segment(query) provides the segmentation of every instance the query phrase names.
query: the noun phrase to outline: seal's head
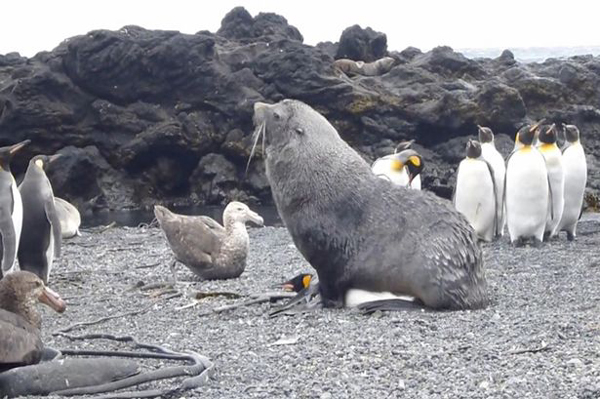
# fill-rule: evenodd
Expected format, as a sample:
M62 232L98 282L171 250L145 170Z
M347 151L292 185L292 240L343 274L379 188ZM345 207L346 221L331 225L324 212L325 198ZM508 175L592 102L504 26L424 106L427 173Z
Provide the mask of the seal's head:
M294 143L301 142L307 143L313 141L311 136L318 134L318 142L324 142L328 137L333 138L340 138L337 132L324 117L309 106L297 100L287 99L275 104L268 104L260 102L255 103L254 108L254 121L259 133L264 134L264 139L267 146L266 155L269 156L269 148L276 148L280 151L283 147L294 145ZM324 129L323 126L330 127Z

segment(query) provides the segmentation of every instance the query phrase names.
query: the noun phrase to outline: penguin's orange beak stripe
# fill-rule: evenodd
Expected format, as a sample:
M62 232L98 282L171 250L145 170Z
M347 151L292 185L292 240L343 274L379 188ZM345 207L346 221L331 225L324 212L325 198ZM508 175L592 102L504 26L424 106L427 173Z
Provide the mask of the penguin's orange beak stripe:
M421 161L419 157L415 156L410 156L408 160L414 165L417 167L419 167L421 165Z

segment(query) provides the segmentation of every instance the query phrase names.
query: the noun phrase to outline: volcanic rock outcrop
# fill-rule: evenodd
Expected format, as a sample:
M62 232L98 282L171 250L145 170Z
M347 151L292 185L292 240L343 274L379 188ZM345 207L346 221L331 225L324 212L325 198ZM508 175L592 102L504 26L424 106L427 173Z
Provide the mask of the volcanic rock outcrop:
M498 145L506 155L512 146L510 139L521 124L545 117L551 122L565 122L579 125L588 155L590 194L600 190L600 57L586 56L528 64L517 62L508 50L495 59L469 59L447 47L438 47L426 53L412 47L400 52L388 50L385 34L355 26L345 29L338 43L321 43L316 46L304 45L301 33L281 16L264 12L254 17L239 6L226 15L217 33L202 31L192 35L127 26L117 31L99 30L65 40L51 52L42 52L29 59L14 53L0 55L0 146L31 138L32 143L15 162L14 172L18 175L24 171L28 158L37 153L64 153L48 173L58 196L71 200L82 209L123 209L148 208L156 202L171 205L220 204L233 199L271 204L270 190L263 169L260 147L247 175L245 169L252 144L252 104L257 101L273 102L292 97L306 102L324 114L346 140L369 161L392 151L398 141L414 138L427 163L423 175L423 187L447 198L451 195L456 166L462 157L467 136L477 134L477 124L491 127L497 134ZM393 69L381 76L348 77L333 68L333 59L346 58L368 62L387 55L396 59Z

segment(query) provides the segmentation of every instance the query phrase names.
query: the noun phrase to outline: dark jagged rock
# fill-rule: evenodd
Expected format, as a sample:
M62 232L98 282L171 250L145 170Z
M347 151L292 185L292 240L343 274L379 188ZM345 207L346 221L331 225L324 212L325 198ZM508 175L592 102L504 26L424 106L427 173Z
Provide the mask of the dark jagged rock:
M357 61L372 62L387 55L387 36L383 33L377 32L370 28L363 29L358 25L354 25L344 30L340 38L335 59L345 58Z
M42 52L29 59L14 52L0 57L0 146L31 138L32 142L13 163L15 175L22 174L32 154L60 152L64 154L48 172L57 196L65 197L84 211L99 209L148 208L158 202L167 205L219 204L233 199L270 204L270 190L265 175L260 142L246 175L245 169L253 143L252 105L256 101L274 102L288 97L305 101L327 117L343 136L368 162L393 150L398 141L414 138L427 164L422 178L424 187L446 197L451 196L457 162L464 157L464 141L477 133L477 124L491 126L505 156L512 146L511 139L521 124L545 117L551 122L578 124L588 155L590 194L600 190L600 95L600 57L584 56L527 64L519 63L508 49L495 59L469 59L445 46L424 53L414 47L388 54L385 34L354 26L344 30L339 43L321 43L315 47L303 44L300 32L279 15L265 13L252 17L244 8L236 8L226 15L217 34L201 31L192 35L127 26L117 31L100 30L69 39L50 52ZM389 55L398 61L385 75L347 77L332 67L334 58L345 57L368 62Z

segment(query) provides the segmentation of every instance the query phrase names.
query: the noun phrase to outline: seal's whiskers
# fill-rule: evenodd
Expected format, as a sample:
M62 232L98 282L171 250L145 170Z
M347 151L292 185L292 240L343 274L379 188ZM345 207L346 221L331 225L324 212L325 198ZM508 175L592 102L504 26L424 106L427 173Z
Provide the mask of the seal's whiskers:
M253 145L250 153L245 172L245 176L247 176L249 168L250 163L255 152L258 141L261 136L262 136L262 150L264 155L264 140L266 124L265 123L261 123L256 129L254 133L253 132L254 140Z

